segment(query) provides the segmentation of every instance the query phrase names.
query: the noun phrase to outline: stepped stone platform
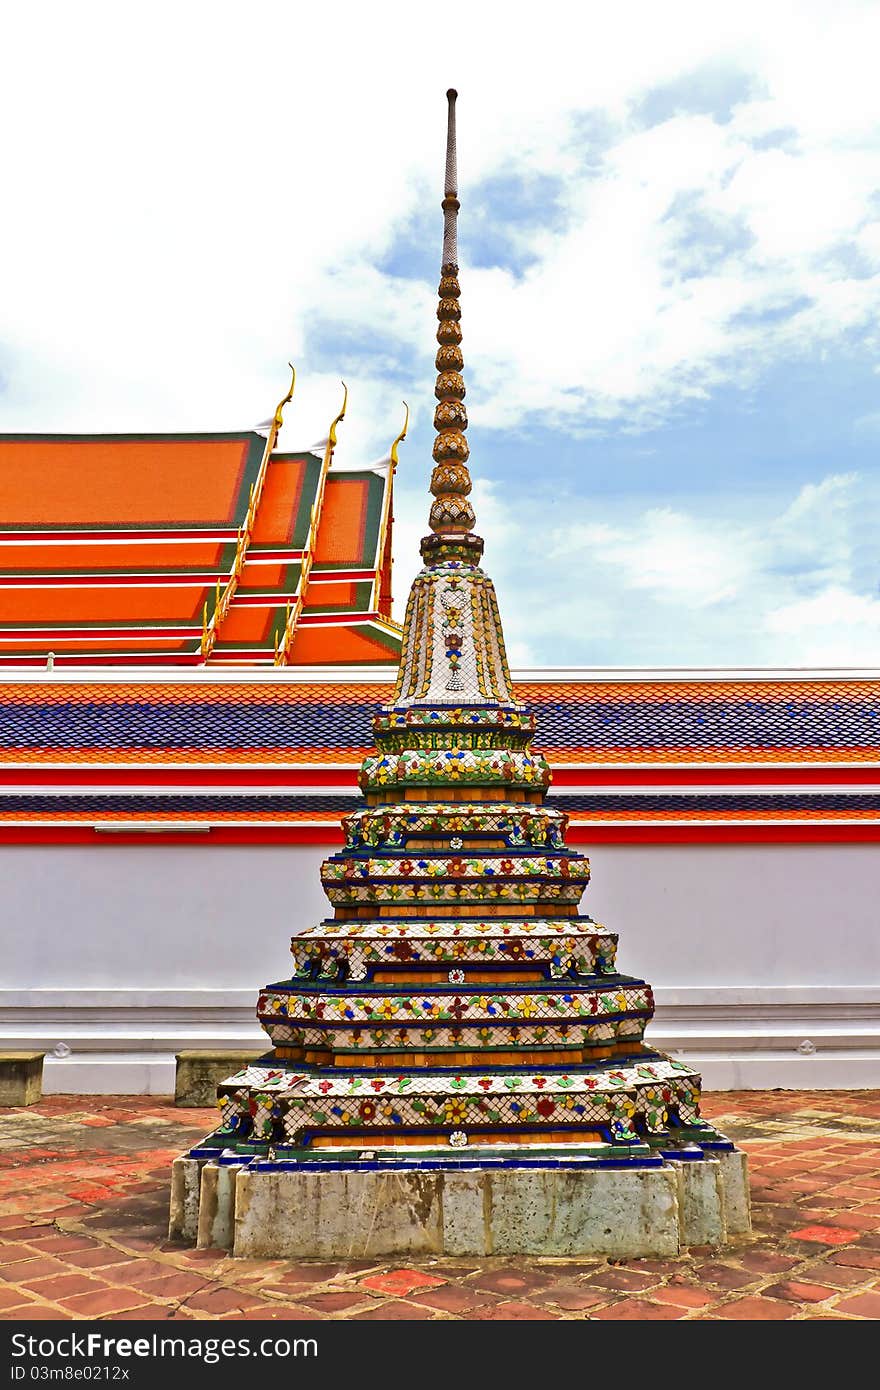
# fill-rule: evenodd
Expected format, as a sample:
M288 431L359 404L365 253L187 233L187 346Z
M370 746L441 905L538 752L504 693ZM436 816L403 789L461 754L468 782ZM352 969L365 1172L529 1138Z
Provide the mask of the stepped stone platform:
M607 1168L544 1156L510 1167L503 1156L484 1156L476 1167L463 1161L419 1168L410 1163L388 1161L380 1167L327 1161L296 1166L188 1157L174 1161L170 1237L196 1241L199 1249L224 1249L239 1257L376 1258L386 1256L546 1255L673 1256L692 1245L720 1244L751 1229L745 1154L731 1148L711 1158L701 1152L658 1158L655 1166L633 1164Z

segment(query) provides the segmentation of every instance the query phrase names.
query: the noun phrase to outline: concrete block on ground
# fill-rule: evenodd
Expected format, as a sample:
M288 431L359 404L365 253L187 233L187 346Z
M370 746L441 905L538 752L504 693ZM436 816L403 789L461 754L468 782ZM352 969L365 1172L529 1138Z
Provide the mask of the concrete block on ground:
M696 1162L684 1161L674 1163L678 1179L682 1245L696 1245L723 1245L727 1237L724 1184L720 1163L715 1159Z
M360 1258L397 1254L414 1256L443 1253L442 1173L410 1170L405 1172L313 1171L259 1172L243 1167L236 1178L233 1255L241 1257Z
M203 1165L201 1161L188 1157L180 1157L173 1160L169 1225L169 1238L195 1241L198 1237L200 1189L200 1171Z
M199 1201L197 1247L201 1249L214 1248L232 1250L234 1234L235 1183L241 1165L220 1165L209 1160L202 1169Z
M751 1232L751 1213L747 1154L739 1149L719 1154L719 1165L723 1177L726 1223L728 1235L743 1235Z
M509 1169L491 1172L485 1248L461 1253L509 1255L525 1253L553 1256L590 1254L620 1257L677 1255L680 1247L678 1189L675 1174L667 1167L638 1169Z
M42 1083L44 1051L20 1051L5 1050L0 1052L0 1106L26 1106L39 1102L42 1096Z
M176 1054L175 1104L184 1107L201 1107L213 1105L216 1101L218 1085L255 1060L260 1054L254 1051L248 1052L219 1049L189 1049Z
M674 1168L635 1169L467 1169L454 1172L422 1171L260 1171L244 1166L235 1176L234 1256L253 1258L365 1258L393 1256L498 1254L661 1256L676 1255L681 1247L679 1184ZM212 1177L205 1190L211 1209L204 1219L204 1233L222 1221Z
M443 1192L443 1231L444 1253L448 1255L467 1255L486 1246L491 1221L492 1199L489 1172L471 1171L448 1172L444 1175Z

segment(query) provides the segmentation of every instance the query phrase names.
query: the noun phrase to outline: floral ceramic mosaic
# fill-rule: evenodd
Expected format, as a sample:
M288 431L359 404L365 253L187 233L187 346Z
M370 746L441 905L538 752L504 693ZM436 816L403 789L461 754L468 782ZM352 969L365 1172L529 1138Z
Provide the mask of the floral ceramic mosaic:
M292 939L291 948L299 977L362 980L382 966L394 968L411 965L491 965L505 967L531 963L545 967L550 978L614 973L618 938L587 918L488 920L406 922L405 926L382 921L349 923L328 922Z
M699 1118L700 1079L686 1063L657 1054L644 1039L654 1008L650 985L617 971L617 937L579 911L590 876L589 860L566 846L567 815L544 804L551 773L545 757L531 748L536 725L530 710L514 701L494 585L480 565L484 543L473 531L457 266L448 253L440 281L434 460L429 534L421 543L423 566L409 593L397 690L373 722L375 749L362 760L360 783L367 805L344 818L345 847L324 861L320 876L334 916L293 939L294 974L260 992L257 1013L273 1051L220 1086L221 1126L195 1154L296 1165L329 1148L342 1163L456 1154L474 1165L548 1151L615 1166L662 1161L658 1155L688 1149L687 1158L728 1144Z

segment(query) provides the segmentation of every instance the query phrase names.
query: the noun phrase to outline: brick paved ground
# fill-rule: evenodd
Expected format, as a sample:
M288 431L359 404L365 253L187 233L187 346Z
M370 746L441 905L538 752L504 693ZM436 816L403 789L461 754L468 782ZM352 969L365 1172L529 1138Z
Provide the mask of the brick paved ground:
M153 1098L56 1096L26 1110L0 1111L0 1319L103 1318L114 1319L556 1319L876 1319L880 1312L880 1092L710 1093L705 1112L749 1151L752 1175L754 1236L720 1252L701 1247L670 1260L420 1260L416 1263L237 1261L166 1240L169 1161L213 1124L213 1112L176 1109Z

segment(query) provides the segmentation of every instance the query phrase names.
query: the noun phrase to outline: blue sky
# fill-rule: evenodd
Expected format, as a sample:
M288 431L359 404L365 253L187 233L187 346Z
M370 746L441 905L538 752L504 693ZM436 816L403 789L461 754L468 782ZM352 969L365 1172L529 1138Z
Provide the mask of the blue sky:
M402 396L414 409L398 479L397 586L400 600L416 567L430 469L432 365L446 85L458 85L464 342L475 502L516 665L880 665L880 335L880 121L874 68L880 12L872 5L676 6L591 7L548 2L540 12L515 4L472 7L455 38L438 39L431 16L394 3L302 18L285 6L157 8L149 30L104 5L85 5L77 32L61 6L49 40L26 14L16 20L20 72L3 95L22 138L5 157L18 214L0 230L6 282L0 301L0 430L238 428L265 418L283 388L287 357L297 361L300 382L285 444L304 445L324 434L345 376L352 402L340 439L340 464L380 457L399 426ZM44 77L39 103L28 96L28 61L38 52Z

